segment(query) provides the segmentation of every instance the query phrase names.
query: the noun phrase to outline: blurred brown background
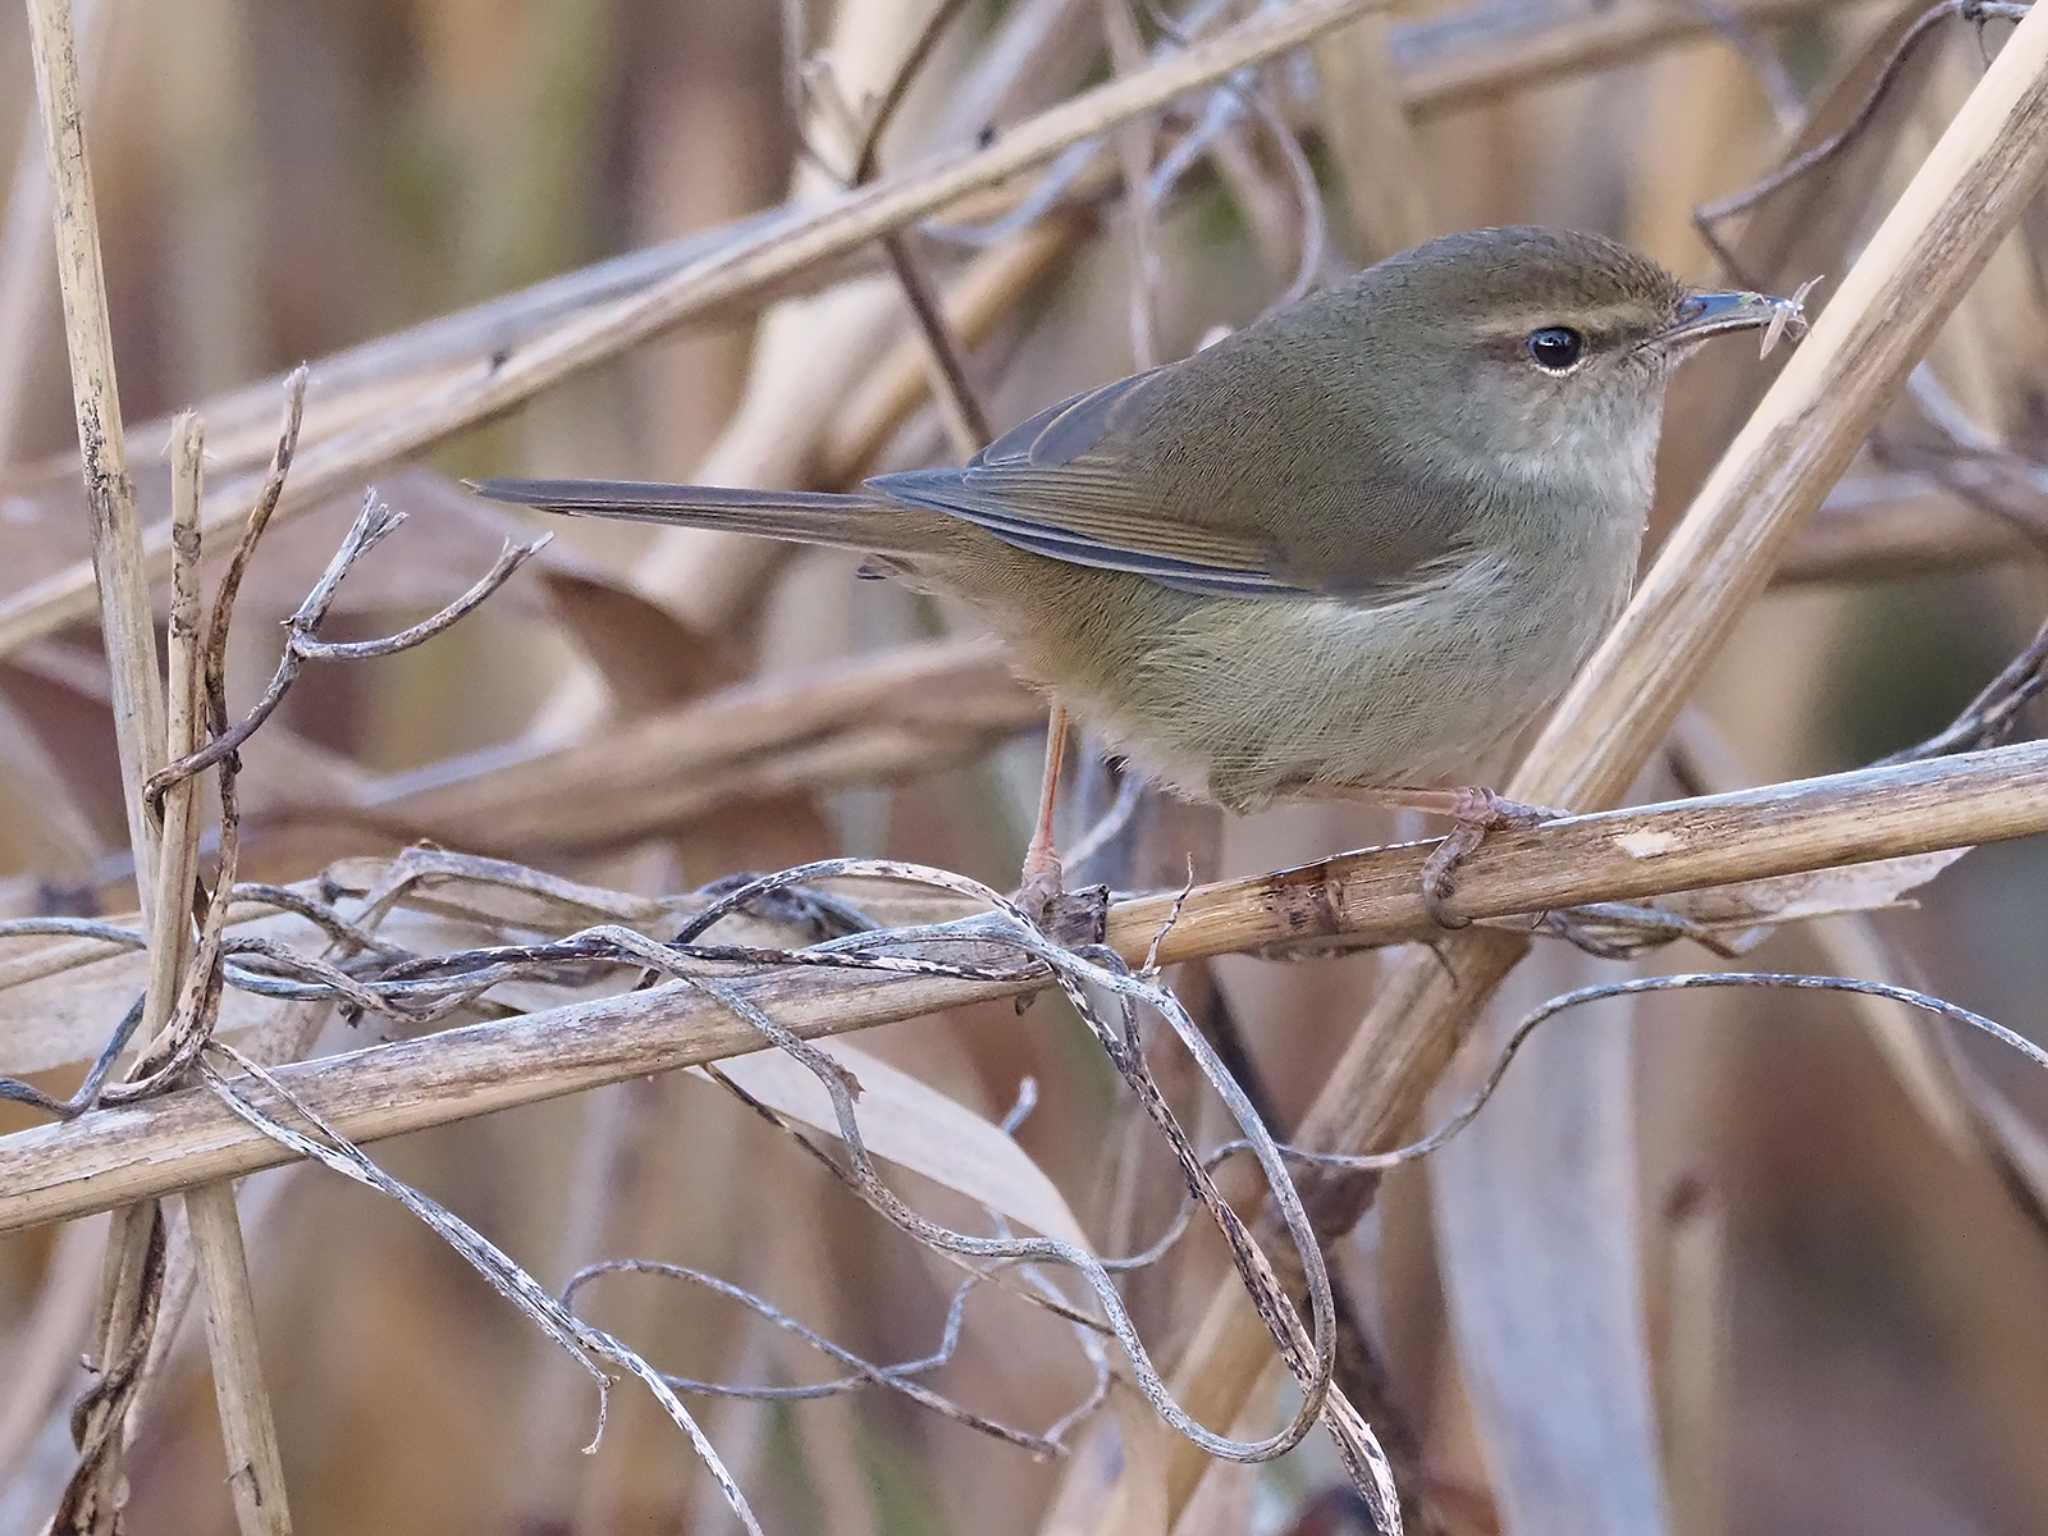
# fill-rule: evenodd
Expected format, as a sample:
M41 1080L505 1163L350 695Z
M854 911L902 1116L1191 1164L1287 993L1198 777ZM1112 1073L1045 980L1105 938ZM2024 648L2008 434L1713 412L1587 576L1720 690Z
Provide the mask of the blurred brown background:
M1960 1052L2012 1114L2000 1135L1939 1123L1901 1065L1932 1060L1881 1007L1748 992L1599 1005L1541 1035L1467 1138L1391 1189L1345 1257L1451 1530L1849 1533L2048 1532L2046 1084L1975 1039ZM819 192L784 91L786 11L763 0L228 4L81 4L120 385L131 423L553 274ZM625 889L666 892L835 852L890 853L1005 882L1022 848L1040 748L1030 706L993 683L970 700L984 723L946 733L931 770L727 768L716 795L668 816L632 815L637 792L504 789L494 767L760 676L782 682L962 623L822 553L775 559L708 538L562 525L548 563L434 645L377 666L314 668L248 755L246 877L286 879L428 835ZM668 1424L624 1391L595 1457L589 1384L402 1211L301 1169L251 1179L242 1197L294 1511L301 1532L727 1530L728 1520ZM1336 269L1438 230L1528 220L1607 229L1698 278L1716 273L1689 213L1774 165L1790 127L1904 11L1874 3L1774 7L1785 25L1706 34L1554 79L1511 62L1560 27L1623 26L1640 8L1421 5L1345 36L1354 87L1326 114L1308 61L1266 71L1262 87L1310 132ZM922 1354L936 1337L950 1282L757 1123L699 1082L638 1083L379 1145L376 1157L477 1224L551 1285L603 1253L665 1257L747 1284L873 1359ZM335 635L383 633L463 589L503 530L437 475L544 473L791 483L947 455L935 417L920 408L867 465L847 458L886 358L911 335L897 290L875 273L643 349L378 482L414 523L352 582ZM2048 589L2031 554L1998 565L1781 588L1745 617L1699 698L1737 782L1849 767L1937 730L2039 623ZM707 1405L705 1421L773 1531L1033 1531L1060 1472L882 1395L789 1406ZM131 907L97 637L79 627L0 659L0 899L5 915ZM1032 1074L1042 1102L1020 1136L1094 1232L1152 1230L1174 1187L1156 1147L1128 1156L1127 1107L1071 1018L1045 1005L875 1031L861 1043L996 1117ZM2020 844L1971 854L1906 911L1780 934L1748 964L1872 974L1924 986L2042 1039L2044 855ZM1133 366L1131 220L1115 198L1042 220L972 356L997 424ZM0 588L12 593L85 553L64 357L40 204L0 247ZM1294 275L1303 216L1256 124L1229 135L1156 212L1156 345L1169 357L1258 312ZM1106 73L1097 3L967 4L882 143L885 171L1015 122ZM1851 154L1770 204L1743 235L1759 283L1836 275L1982 68L1960 21L1934 35ZM1936 354L1941 381L1979 428L2024 455L2039 446L2047 362L2037 249L2023 235L1998 257ZM1362 956L1283 966L1237 958L1215 973L1284 1119L1304 1106L1371 994L1380 960ZM185 1348L138 1441L129 1524L138 1534L232 1530L203 1349ZM813 1379L821 1368L717 1300L623 1281L595 1294L594 1315L671 1370L733 1380ZM1227 827L1149 810L1118 884L1253 872L1388 834L1370 817L1291 809ZM0 1381L82 1383L51 1323L97 1262L95 1225L0 1239ZM1043 1425L1086 1389L1067 1334L992 1297L941 1383L966 1402ZM347 522L354 495L273 535L242 605L231 691L246 702L270 671L275 633ZM1672 516L1769 374L1746 356L1698 364L1672 401L1660 518ZM881 88L932 10L914 0L798 5L848 98ZM68 1465L60 1423L27 1388L0 1406L0 1524L32 1529ZM1201 1528L1279 1530L1334 1473L1316 1444L1275 1469L1214 1477ZM26 189L41 175L22 16L0 8L0 170ZM1216 1264L1198 1245L1186 1267L1133 1285L1140 1321L1169 1356ZM1545 950L1493 1016L1619 968ZM1482 91L1394 103L1387 82L1506 57ZM1870 459L1851 478L1888 502L1954 515L1938 486ZM149 517L163 515L162 437L130 444ZM997 57L1037 12L1056 24L1024 72ZM943 284L980 256L936 240L921 248Z

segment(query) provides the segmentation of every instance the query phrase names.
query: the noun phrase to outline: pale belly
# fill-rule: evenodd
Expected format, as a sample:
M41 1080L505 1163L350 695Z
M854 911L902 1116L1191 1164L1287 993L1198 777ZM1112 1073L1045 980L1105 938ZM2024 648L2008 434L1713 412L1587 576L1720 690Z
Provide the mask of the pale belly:
M1625 602L1632 565L1616 562L1619 574L1571 573L1570 594L1553 587L1525 601L1502 604L1492 585L1375 609L1326 600L1192 599L1129 645L1113 669L1066 653L1029 669L1052 687L1082 723L1144 774L1183 795L1246 812L1319 785L1406 786L1473 782L1484 757L1556 700Z

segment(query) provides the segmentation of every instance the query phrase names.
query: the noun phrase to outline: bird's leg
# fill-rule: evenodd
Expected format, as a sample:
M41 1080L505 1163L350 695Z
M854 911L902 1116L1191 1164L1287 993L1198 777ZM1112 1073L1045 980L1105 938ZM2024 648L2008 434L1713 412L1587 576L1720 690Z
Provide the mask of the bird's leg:
M1441 927L1453 929L1469 926L1471 920L1450 912L1446 904L1455 887L1454 873L1460 863L1482 844L1488 832L1505 828L1530 826L1568 816L1571 812L1509 800L1489 788L1470 786L1448 789L1429 789L1404 786L1364 786L1317 784L1303 786L1300 792L1311 797L1350 800L1392 808L1411 809L1452 819L1454 826L1427 858L1422 873L1423 899L1429 915Z
M1024 857L1018 903L1029 913L1037 917L1049 911L1062 892L1062 869L1053 839L1053 824L1068 732L1068 716L1063 704L1052 704L1048 724L1045 758L1036 826Z

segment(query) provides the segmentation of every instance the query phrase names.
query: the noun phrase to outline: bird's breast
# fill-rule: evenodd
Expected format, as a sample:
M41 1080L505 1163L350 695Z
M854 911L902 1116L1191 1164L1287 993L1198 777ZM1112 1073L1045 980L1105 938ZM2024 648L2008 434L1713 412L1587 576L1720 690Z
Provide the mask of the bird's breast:
M1094 709L1081 708L1144 769L1174 786L1248 810L1301 783L1416 784L1477 773L1479 758L1554 701L1601 638L1628 594L1640 531L1528 556L1504 549L1477 558L1437 585L1393 602L1222 598L1199 600L1155 638L1130 676Z

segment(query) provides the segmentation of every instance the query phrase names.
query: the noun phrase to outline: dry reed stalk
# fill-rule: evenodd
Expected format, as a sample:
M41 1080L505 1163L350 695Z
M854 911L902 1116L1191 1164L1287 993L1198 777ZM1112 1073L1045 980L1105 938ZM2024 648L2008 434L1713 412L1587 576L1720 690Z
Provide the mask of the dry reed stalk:
M1567 907L2048 831L2048 743L2037 742L1640 809L1603 813L1497 835L1473 854L1457 900L1473 916ZM278 1075L342 1133L361 1142L763 1048L752 1026L681 982L286 1066ZM291 1161L291 1154L241 1121L204 1090L186 1090L0 1138L0 1233ZM1369 850L1294 871L1195 890L1163 937L1168 898L1142 898L1111 909L1109 940L1135 964L1157 940L1160 963L1335 938L1389 941L1433 934L1418 888L1428 844ZM770 966L725 984L803 1039L839 1033L1041 988L1043 979L980 981ZM1484 939L1520 951L1527 940L1490 929ZM1477 934L1441 946L1453 962Z
M0 359L0 465L14 461L25 404L30 395L38 349L33 345L47 317L51 273L47 243L53 188L43 154L39 152L40 130L31 123L23 134L0 232L0 337L11 338L13 344ZM84 94L91 97L114 7L105 0L77 0L73 7L73 31L83 60Z
M190 1190L185 1197L189 1238L205 1300L208 1345L228 1463L228 1481L241 1536L289 1536L291 1525L273 1416L263 1379L255 1326L254 1301L232 1183L223 1181Z
M56 237L58 272L93 548L91 568L81 574L85 612L96 591L109 666L115 727L130 838L147 892L153 886L155 836L142 805L141 784L162 763L164 712L132 480L129 476L113 358L91 173L85 151L79 64L69 5L60 0L31 0L28 11L38 97L53 186L52 216Z
M1777 555L1802 517L1819 504L1999 239L2014 225L2048 168L2048 16L2030 14L2017 29L1866 247L1837 293L1707 481L1604 645L1578 678L1508 790L1531 802L1599 805L1617 795L1666 731L1691 683L1750 597L1766 583ZM1440 957L1410 961L1390 978L1304 1122L1298 1140L1321 1150L1364 1151L1382 1144L1412 1120L1484 1002L1527 949L1527 940L1492 932L1442 945ZM1248 1399L1266 1365L1263 1337L1235 1300L1218 1291L1177 1377L1176 1389L1206 1422L1229 1422ZM1373 1180L1322 1180L1308 1198L1332 1239L1354 1223L1371 1202ZM1178 1509L1201 1478L1202 1464L1175 1451L1173 1486Z
M179 1238L154 1200L119 1209L111 1222L96 1319L102 1377L85 1405L80 1463L63 1496L53 1527L101 1532L116 1515L114 1504L131 1417L149 1385L149 1367L167 1341L158 1331L168 1281L182 1287L195 1259L222 1279L214 1305L225 1327L217 1334L225 1349L240 1332L253 1337L253 1303L232 1276L246 1269L230 1191L198 1195L201 1205L213 1201L202 1239L216 1250L201 1256L191 1245L200 1238L189 1226ZM184 812L182 843L162 848L158 871L179 899L162 903L143 923L151 941L150 980L127 1087L148 1079L167 1080L184 1030L202 1040L217 1021L219 942L235 877L231 777L222 770L223 852L195 956L180 974L162 957L183 951L191 931L188 893L196 893L197 817ZM172 634L181 652L173 669L182 691L172 704L178 745L197 740L201 691L207 692L207 713L225 720L225 704L214 696L225 639L225 619L251 543L274 506L301 414L303 372L288 380L287 426L248 530L223 582L204 652L207 687L201 689L201 641L197 621L201 439L189 424L177 434L178 462L174 472L173 587L179 622ZM245 1354L215 1362L235 1434L239 1426L266 1423L270 1413L263 1383L247 1374L252 1357ZM283 1511L282 1489L268 1467L257 1467L261 1447L230 1443L230 1455L247 1454L230 1472L261 1478L252 1515L267 1492L272 1510ZM174 1327L185 1303L177 1300L171 1314ZM147 806L152 794L146 782L138 791Z
M1450 901L1457 914L1477 919L1619 901L2022 836L2048 826L2048 809L2025 804L2048 767L2048 744L2029 743L1919 763L1924 779L1908 778L1897 768L1879 768L1565 820L1493 837L1460 868L1471 876ZM1343 854L1295 869L1193 889L1159 949L1163 962L1343 936L1385 942L1436 937L1415 884L1432 845L1424 842ZM1112 907L1108 935L1115 948L1136 948L1164 923L1175 898L1145 895Z
M50 172L59 282L93 550L87 591L97 591L128 829L146 920L154 895L159 838L143 799L142 785L164 760L165 720L132 481L128 474L91 174L85 148L78 58L69 5L63 0L31 0L28 10L32 55ZM128 1354L148 1286L144 1254L158 1217L153 1205L144 1213L121 1212L112 1223L100 1282L94 1344L103 1369L113 1370ZM51 1524L102 1533L114 1527L123 1392L94 1401L81 1424L81 1443L102 1445Z

